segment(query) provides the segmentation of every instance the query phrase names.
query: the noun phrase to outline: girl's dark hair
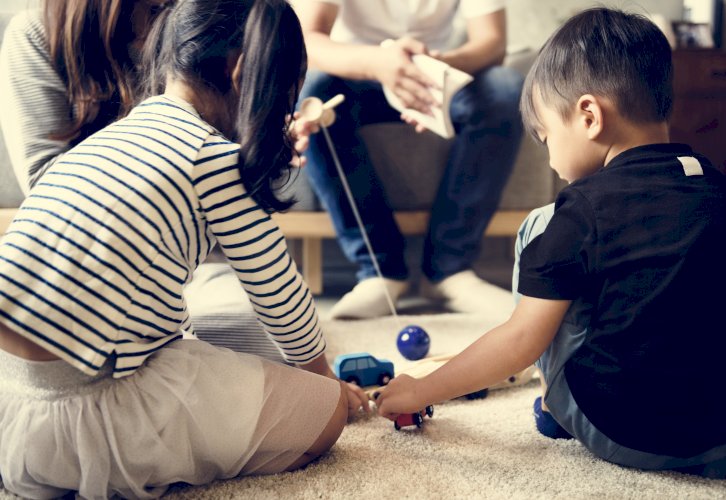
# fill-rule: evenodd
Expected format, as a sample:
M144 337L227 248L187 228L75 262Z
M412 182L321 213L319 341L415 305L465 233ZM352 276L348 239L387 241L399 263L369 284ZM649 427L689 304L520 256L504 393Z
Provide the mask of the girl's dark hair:
M538 93L542 103L557 110L564 120L568 120L579 97L586 94L605 97L613 101L622 116L635 123L665 122L671 114L673 97L672 80L672 55L668 41L656 25L643 16L606 8L592 8L579 13L565 23L543 46L525 81L520 107L525 127L530 134L538 140L537 129L540 125L534 106L534 92Z
M53 138L77 143L128 112L135 102L137 81L135 64L129 50L130 44L136 37L132 24L133 6L140 0L43 0L43 21L49 47L52 64L66 84L68 99L74 109L69 129L58 132ZM158 7L149 5L151 11Z
M292 206L292 200L279 200L275 192L281 178L290 173L289 165L294 153L285 117L292 115L307 66L306 50L299 21L291 6L285 0L182 0L177 6L161 16L150 33L146 48L148 71L147 94L163 93L166 77L177 78L201 92L211 92L221 98L230 94L233 89L228 63L242 54L242 72L236 84L239 89L238 103L233 113L237 137L229 137L241 144L239 167L242 180L247 190L260 206L269 212L284 210Z

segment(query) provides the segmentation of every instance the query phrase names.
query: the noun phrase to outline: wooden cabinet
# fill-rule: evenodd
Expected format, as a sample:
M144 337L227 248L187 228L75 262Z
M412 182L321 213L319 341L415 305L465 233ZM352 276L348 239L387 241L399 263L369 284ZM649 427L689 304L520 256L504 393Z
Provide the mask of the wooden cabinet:
M673 52L674 70L674 107L670 122L671 140L691 145L695 150L707 156L713 164L726 173L726 51L699 49L692 50L677 50Z

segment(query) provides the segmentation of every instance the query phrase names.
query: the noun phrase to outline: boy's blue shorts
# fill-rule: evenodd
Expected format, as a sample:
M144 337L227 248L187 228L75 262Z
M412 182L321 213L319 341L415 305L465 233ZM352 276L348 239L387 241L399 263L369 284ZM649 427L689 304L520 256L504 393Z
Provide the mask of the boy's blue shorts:
M581 345L584 340L589 319L590 305L575 301L568 311L561 327L553 341L536 363L547 385L547 389L543 399L552 415L561 426L594 454L608 461L626 466L652 470L674 469L711 477L726 478L726 446L715 448L697 456L686 458L671 457L638 451L615 443L596 428L579 408L570 391L564 372L565 363ZM519 254L526 244L542 232L551 218L554 208L553 204L533 211L524 222L518 234L516 249L517 258L516 269ZM517 297L517 273L515 269L512 287Z

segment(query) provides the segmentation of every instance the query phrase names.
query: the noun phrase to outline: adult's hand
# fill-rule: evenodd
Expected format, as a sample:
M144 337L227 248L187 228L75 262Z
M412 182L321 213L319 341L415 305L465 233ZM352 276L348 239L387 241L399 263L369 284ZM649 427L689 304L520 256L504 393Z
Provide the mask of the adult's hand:
M412 56L418 54L428 54L425 44L410 37L404 37L397 40L384 42L379 49L380 56L376 62L375 77L381 84L390 89L399 97L406 107L412 108L424 113L431 113L431 108L438 105L434 98L429 90L430 87L435 87L436 83L420 70L413 62Z

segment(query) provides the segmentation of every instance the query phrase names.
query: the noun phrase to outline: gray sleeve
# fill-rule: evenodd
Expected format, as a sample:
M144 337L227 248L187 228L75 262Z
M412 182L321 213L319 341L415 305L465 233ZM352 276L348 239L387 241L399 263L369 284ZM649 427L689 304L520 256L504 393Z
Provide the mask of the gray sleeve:
M11 20L6 29L0 53L0 93L4 101L0 118L5 141L18 182L26 195L38 179L57 158L70 147L67 141L51 139L51 135L67 128L71 122L72 108L66 97L66 86L51 64L48 45L38 11L28 11L20 14Z

